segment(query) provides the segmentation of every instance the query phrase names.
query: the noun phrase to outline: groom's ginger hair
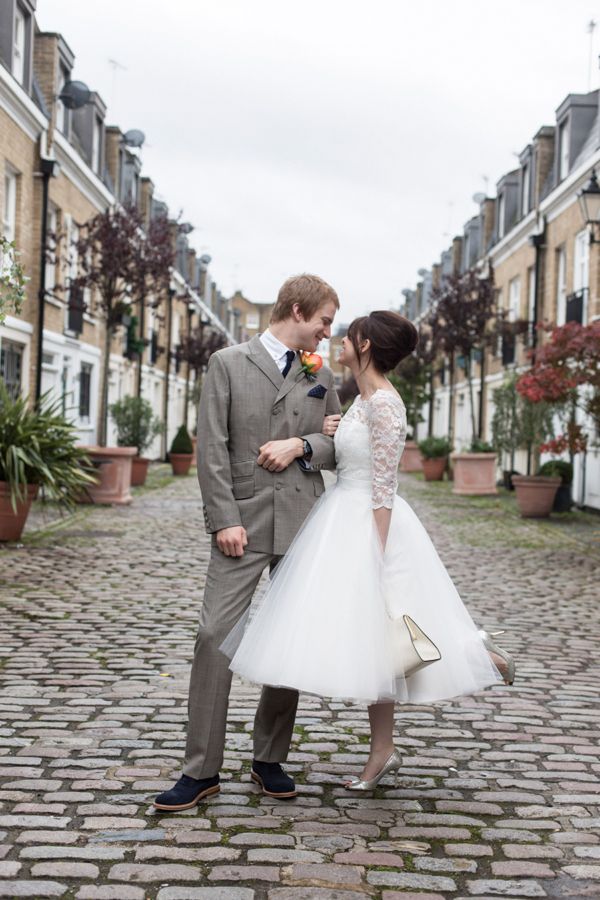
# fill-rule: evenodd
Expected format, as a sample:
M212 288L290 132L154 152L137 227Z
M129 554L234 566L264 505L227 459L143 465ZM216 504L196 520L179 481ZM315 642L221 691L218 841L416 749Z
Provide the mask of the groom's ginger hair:
M312 318L319 309L328 302L333 302L338 310L340 305L337 293L328 283L318 276L306 273L288 278L280 288L276 302L272 312L270 322L274 323L282 321L291 317L293 305L297 304L304 320Z

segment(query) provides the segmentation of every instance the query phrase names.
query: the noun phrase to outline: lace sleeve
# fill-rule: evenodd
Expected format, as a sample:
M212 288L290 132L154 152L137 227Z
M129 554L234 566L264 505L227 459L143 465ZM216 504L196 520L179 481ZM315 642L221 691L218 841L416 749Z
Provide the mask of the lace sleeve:
M397 471L406 437L406 420L404 406L399 396L387 391L378 391L369 402L370 410L369 421L372 464L372 507L376 509L381 507L392 508L397 488Z

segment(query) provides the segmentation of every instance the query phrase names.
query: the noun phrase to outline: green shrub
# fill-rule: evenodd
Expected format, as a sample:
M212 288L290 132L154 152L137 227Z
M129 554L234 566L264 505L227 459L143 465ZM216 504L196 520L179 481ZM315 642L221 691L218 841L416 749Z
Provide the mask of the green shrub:
M193 443L185 425L182 425L175 436L170 448L170 453L177 454L193 454Z
M136 447L140 456L151 444L155 437L163 431L163 424L158 417L154 417L151 404L145 399L138 397L127 396L110 406L109 411L117 429L117 442L118 446Z
M484 441L480 439L473 439L469 448L469 452L474 453L496 453L494 446L488 442Z
M565 460L559 459L552 459L543 464L539 469L537 474L541 476L550 477L560 477L563 485L571 485L573 478L573 467L571 463Z
M61 412L61 399L51 403L46 394L43 398L39 409L31 408L25 398L19 397L13 400L8 392L4 383L0 378L0 480L9 484L12 507L16 510L17 501L25 499L28 484L39 484L45 496L71 508L86 488L97 480L91 463L85 451L76 445L78 439L74 425L66 421Z
M435 437L429 437L418 442L418 447L421 454L425 459L441 458L449 455L452 449L452 446L447 438Z

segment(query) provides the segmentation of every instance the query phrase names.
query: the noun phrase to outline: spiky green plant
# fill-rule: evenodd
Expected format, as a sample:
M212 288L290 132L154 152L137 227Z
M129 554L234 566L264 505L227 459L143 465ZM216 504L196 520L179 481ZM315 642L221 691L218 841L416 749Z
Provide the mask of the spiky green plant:
M45 496L71 509L88 486L97 480L91 463L85 451L76 445L77 437L74 425L68 422L61 413L61 400L52 402L47 395L43 395L39 409L31 408L24 397L12 399L4 383L0 378L0 479L9 485L12 508L16 511L17 503L27 497L27 484L37 484L42 488Z

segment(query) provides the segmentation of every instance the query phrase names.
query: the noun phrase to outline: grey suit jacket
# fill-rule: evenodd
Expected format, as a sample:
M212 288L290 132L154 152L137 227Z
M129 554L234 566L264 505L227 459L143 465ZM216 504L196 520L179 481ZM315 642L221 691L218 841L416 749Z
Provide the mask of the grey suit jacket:
M316 381L309 381L303 373L298 355L285 379L259 338L255 336L249 342L224 349L212 355L203 384L198 418L197 469L203 499L206 528L211 533L227 527L243 525L247 532L249 550L283 555L324 487L321 469L335 467L333 440L321 433L324 415L341 412L331 370L324 367L316 374ZM260 446L271 440L287 439L291 437L303 437L309 441L313 450L310 470L303 470L295 460L284 472L270 472L256 464ZM309 397L309 391L319 383L327 390L323 398Z

